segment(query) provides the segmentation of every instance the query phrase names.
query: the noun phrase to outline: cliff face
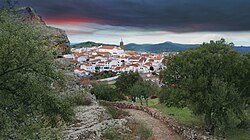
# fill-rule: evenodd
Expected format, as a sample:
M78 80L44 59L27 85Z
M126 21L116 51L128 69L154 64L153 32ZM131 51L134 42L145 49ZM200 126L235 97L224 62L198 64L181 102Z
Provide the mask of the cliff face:
M40 30L42 35L47 39L49 43L49 47L51 47L56 48L58 56L59 55L69 53L70 47L70 43L66 34L65 31L60 29L48 26L46 24L42 19L42 17L37 14L33 8L29 7L27 7L17 8L16 12L22 22L33 25Z

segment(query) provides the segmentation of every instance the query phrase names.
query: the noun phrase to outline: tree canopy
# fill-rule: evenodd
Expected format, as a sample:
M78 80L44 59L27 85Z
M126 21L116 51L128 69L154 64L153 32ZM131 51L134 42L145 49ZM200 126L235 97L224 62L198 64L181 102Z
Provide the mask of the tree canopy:
M229 122L230 114L241 119L243 118L244 101L243 95L249 94L241 85L246 82L245 80L248 72L247 65L247 57L240 54L232 49L233 44L226 43L224 39L217 41L212 41L209 43L204 43L198 48L189 50L181 53L170 60L167 70L162 71L160 75L166 87L183 91L180 95L176 96L177 92L169 92L164 94L170 93L169 96L174 95L175 100L171 100L179 103L172 103L173 105L184 106L189 106L195 114L204 114L206 124L211 128L215 127L219 132L223 133L223 131Z
M61 77L54 63L54 57L51 50L47 47L47 41L41 36L40 32L31 25L23 24L12 14L6 11L0 11L0 100L1 98L0 107L0 139L41 139L44 135L49 137L49 133L53 132L52 128L58 126L61 122L69 120L72 112L69 104L62 99L57 97L58 96L54 90L53 85L60 81Z
M139 74L138 72L125 72L123 73L122 73L116 81L115 85L117 89L123 93L129 93L129 89L138 81L142 81L142 79Z
M141 105L143 105L142 101L143 97L146 101L146 105L148 105L148 99L151 95L156 94L157 90L156 84L155 86L152 82L148 81L139 81L135 83L129 90L129 92L131 96L139 98L141 102Z
M98 100L114 101L119 101L124 99L124 96L118 92L117 91L115 88L109 85L104 83L99 83L101 84L95 84L91 90L91 93L95 95Z

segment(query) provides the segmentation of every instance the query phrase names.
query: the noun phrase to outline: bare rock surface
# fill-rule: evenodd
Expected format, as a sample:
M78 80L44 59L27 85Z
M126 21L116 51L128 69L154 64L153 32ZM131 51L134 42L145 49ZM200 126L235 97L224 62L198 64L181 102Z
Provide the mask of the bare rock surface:
M13 18L22 22L26 24L33 25L41 32L41 34L44 38L44 39L48 41L48 46L52 48L56 48L57 50L58 55L66 54L69 53L70 43L65 31L60 29L48 26L46 24L42 18L42 17L37 14L35 10L31 7L21 7L16 9L15 13L17 13L18 17L17 19L15 18L17 17Z
M100 139L100 138L105 131L110 128L114 128L121 131L121 132L125 132L129 130L128 129L125 124L129 123L127 119L113 119L107 114L106 110L102 106L94 105L92 106L80 106L76 107L74 111L76 112L75 116L76 120L75 124L70 125L66 131L66 135L65 139L74 140L82 140L80 139L89 140L95 140Z

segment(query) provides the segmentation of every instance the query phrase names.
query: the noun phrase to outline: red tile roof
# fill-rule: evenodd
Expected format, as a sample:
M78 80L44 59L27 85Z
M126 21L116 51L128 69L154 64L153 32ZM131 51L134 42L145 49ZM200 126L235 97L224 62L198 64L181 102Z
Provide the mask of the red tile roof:
M106 52L97 52L97 55L110 55L112 53Z
M128 59L133 60L139 60L141 58L139 57L135 57L133 56Z
M97 62L101 60L99 59L95 59L93 60L88 61L90 62Z
M117 67L113 70L120 70L121 68L122 67Z
M89 66L93 66L90 64L84 64L82 65Z
M147 59L143 57L144 58L142 58L138 61L141 63L146 61Z
M75 57L80 57L85 55L81 53L80 53L73 53L74 58Z
M153 64L150 62L145 63L146 66L151 66Z

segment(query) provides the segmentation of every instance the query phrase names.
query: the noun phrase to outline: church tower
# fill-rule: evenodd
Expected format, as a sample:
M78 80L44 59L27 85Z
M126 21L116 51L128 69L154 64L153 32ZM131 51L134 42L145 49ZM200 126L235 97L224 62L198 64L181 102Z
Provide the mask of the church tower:
M124 50L124 43L122 39L121 38L120 47L120 48Z

